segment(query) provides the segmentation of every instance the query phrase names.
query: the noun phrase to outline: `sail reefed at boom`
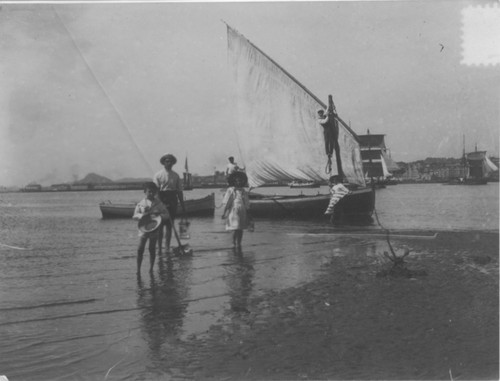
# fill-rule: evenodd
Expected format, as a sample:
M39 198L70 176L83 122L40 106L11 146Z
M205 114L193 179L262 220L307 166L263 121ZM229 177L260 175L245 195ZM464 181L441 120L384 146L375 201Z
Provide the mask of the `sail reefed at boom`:
M327 161L322 128L318 123L316 117L318 108L327 108L324 104L270 58L238 32L228 26L228 58L235 79L237 96L238 118L236 129L242 157L245 163L250 186L257 187L267 182L300 180L311 181L322 181L337 173L337 164L333 154L332 173L326 173L325 169ZM365 186L359 144L355 135L345 124L339 123L338 140L343 173L347 182Z

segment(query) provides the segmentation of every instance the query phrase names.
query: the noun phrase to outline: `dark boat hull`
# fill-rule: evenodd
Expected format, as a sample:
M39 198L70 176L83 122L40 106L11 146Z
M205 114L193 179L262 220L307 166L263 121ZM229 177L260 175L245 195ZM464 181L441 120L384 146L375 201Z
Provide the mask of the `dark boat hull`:
M251 193L250 198L250 211L253 217L262 218L328 218L325 213L330 200L330 195L325 195L307 196L303 195L295 196L265 196ZM342 198L335 207L334 214L342 216L347 219L352 219L370 217L373 213L375 202L375 192L369 188L362 188L364 189L353 190L352 193Z
M212 194L200 199L185 200L184 202L187 216L191 217L198 216L213 216L215 209L215 196L213 192ZM99 206L102 214L102 218L106 219L132 218L136 204L131 203L121 204L116 204L108 202L109 203L101 203Z

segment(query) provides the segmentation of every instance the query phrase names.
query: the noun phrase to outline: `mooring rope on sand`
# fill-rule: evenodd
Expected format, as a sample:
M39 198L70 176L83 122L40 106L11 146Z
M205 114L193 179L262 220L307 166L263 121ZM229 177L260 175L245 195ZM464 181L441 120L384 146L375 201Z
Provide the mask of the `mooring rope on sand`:
M375 205L374 207L374 211L377 223L380 227L381 229L385 231L386 235L386 240L388 244L390 250L393 255L396 256L395 252L390 241L390 230L385 228L381 223L379 219L377 211Z

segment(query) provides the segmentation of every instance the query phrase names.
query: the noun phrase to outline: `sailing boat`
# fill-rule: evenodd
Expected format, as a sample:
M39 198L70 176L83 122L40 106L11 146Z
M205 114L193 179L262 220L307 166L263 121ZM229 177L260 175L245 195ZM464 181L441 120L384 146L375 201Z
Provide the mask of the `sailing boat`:
M193 189L192 180L192 175L189 171L188 166L188 160L186 155L185 162L185 171L183 174L183 190L191 190Z
M466 156L467 170L467 175L465 178L465 184L470 185L483 185L488 183L489 177L491 173L498 170L498 168L487 156L485 151L477 151L477 145L475 152L468 153Z
M462 171L463 177L451 179L445 184L448 185L483 185L487 184L491 174L496 171L498 171L498 167L488 158L485 151L478 151L476 146L474 152L465 154L465 135L463 138Z
M236 125L239 148L245 163L250 188L258 187L273 182L308 181L323 182L333 175L339 174L348 181L347 186L353 191L343 198L335 207L335 214L341 214L346 218L371 216L374 209L375 195L373 189L367 188L364 178L358 138L348 125L335 114L335 118L338 123L338 137L334 157L330 157L326 160L323 128L317 123L316 114L318 108L326 109L326 105L262 51L238 32L226 24L228 39L228 60L231 67L236 85L236 95L239 121ZM320 194L316 196L267 196L250 193L250 209L253 216L260 217L322 217L330 200L330 194Z
M397 184L393 177L394 173L400 170L399 166L395 162L388 153L388 150L385 143L385 134L370 134L369 128L366 135L358 135L360 143L361 155L366 181L373 181L376 187L385 187L385 185L393 185Z

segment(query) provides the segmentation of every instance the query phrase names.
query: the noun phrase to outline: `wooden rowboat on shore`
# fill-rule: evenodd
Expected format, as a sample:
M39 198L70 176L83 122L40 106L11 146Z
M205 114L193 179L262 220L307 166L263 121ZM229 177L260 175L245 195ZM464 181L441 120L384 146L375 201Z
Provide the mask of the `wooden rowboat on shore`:
M211 193L210 195L199 199L190 199L184 201L186 211L186 215L191 217L196 216L213 216L215 209L215 194ZM112 203L108 201L99 204L103 219L120 218L132 218L136 204L132 203Z

